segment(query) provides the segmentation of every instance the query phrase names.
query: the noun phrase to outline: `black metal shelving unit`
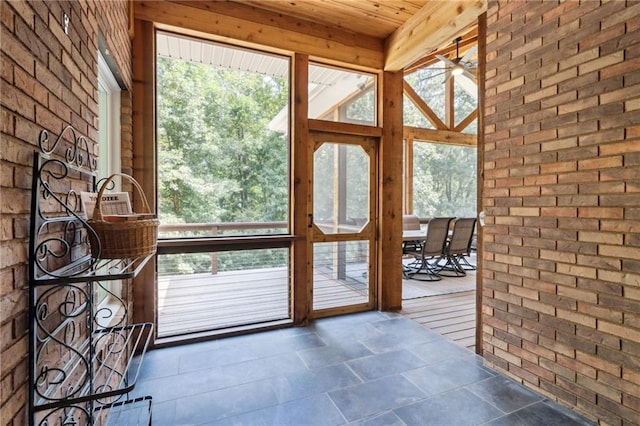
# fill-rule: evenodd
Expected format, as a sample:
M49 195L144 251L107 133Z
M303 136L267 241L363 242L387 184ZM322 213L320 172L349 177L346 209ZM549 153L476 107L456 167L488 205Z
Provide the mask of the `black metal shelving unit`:
M126 424L127 419L135 418L135 424L151 424L151 396L129 399L127 394L134 388L142 361L154 331L152 323L130 324L127 299L109 286L110 281L132 279L145 265L150 257L130 259L99 259L90 256L89 234L94 232L80 210L80 191L96 192L95 162L91 158L86 139L69 126L53 142L46 131L41 131L38 142L40 150L34 153L29 253L30 336L29 365L29 421L31 425L69 425ZM99 304L96 298L99 293L110 302ZM63 143L69 146L60 154ZM134 353L140 358L133 363Z

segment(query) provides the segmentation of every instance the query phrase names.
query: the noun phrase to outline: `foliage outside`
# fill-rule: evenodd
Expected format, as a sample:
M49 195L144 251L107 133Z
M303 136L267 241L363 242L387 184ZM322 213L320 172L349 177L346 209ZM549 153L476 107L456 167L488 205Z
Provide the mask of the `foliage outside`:
M477 209L477 148L431 143L424 141L414 141L413 172L413 213L424 218L445 216L462 217L475 217ZM406 80L412 87L428 104L441 120L444 120L445 102L444 86L443 82L445 77L440 70L433 67L419 70L405 77ZM454 105L457 124L476 108L478 102L455 83L454 88ZM432 124L416 109L412 102L405 97L404 104L404 125L423 128L434 128ZM477 122L475 121L463 131L474 135L477 131Z
M287 108L290 94L287 79L159 57L157 63L158 212L161 223L287 222L289 215L289 140L286 134L270 131L267 125L283 108ZM475 148L416 142L414 146L414 213L422 217L449 216L475 216L477 168ZM369 159L359 147L349 147L346 154L347 206L345 221L366 218L368 202L368 170L354 174ZM435 71L427 69L409 75L405 78L441 117L444 113L444 87L441 76L432 77ZM159 268L161 273L188 273L211 270L211 254L198 255L184 254L168 256ZM331 186L317 178L319 182L315 212L319 219L335 220L332 203L336 196ZM368 91L347 107L349 117L355 120L365 120L373 114L373 91ZM476 107L476 101L459 88L455 88L456 121L460 121ZM431 124L405 99L405 125L432 128ZM287 263L284 252L278 250L261 254L262 266L281 266ZM220 270L242 268L242 256L226 253L218 258ZM335 151L321 149L316 154L319 167L330 169L335 160ZM252 233L286 233L286 228L268 227L259 231L248 230ZM475 133L475 121L465 131Z
M267 124L283 108L287 108L289 95L288 79L268 76L159 57L157 61L157 74L158 212L162 224L190 223L265 222L277 221L286 223L288 216L289 143L287 135L267 130ZM211 270L211 255L183 254L168 256L159 265L159 273L190 273ZM219 270L242 269L243 256L231 252L219 255ZM282 251L273 250L262 256L263 266L282 266L287 263ZM287 231L286 224L284 228L266 226L259 233L282 233ZM257 230L244 231L256 234Z

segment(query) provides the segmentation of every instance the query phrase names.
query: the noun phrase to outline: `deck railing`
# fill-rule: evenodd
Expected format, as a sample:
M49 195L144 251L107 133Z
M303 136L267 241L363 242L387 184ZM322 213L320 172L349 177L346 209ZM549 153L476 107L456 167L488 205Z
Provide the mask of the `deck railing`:
M270 222L230 222L208 223L191 223L169 224L163 224L159 225L159 238L176 237L175 235L166 235L172 233L178 233L178 237L193 236L188 233L208 233L205 235L197 235L201 237L204 236L209 237L243 235L242 233L237 234L231 233L225 234L225 231L236 231L257 230L262 229L267 230L282 229L286 230L288 227L288 223L284 221L272 221ZM218 256L217 252L211 252L211 274L218 274Z

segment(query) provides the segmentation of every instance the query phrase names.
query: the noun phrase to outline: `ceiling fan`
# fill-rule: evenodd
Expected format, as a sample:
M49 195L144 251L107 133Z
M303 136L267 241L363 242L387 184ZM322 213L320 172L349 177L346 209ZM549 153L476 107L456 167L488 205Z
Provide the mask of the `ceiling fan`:
M470 60L475 53L477 46L475 46L468 50L463 57L459 57L459 44L462 38L458 37L453 42L456 48L456 57L452 59L442 55L436 55L434 56L445 64L444 71L449 73L445 81L454 76L458 76L462 75L475 82L475 76L471 71L477 70L477 61L472 61Z

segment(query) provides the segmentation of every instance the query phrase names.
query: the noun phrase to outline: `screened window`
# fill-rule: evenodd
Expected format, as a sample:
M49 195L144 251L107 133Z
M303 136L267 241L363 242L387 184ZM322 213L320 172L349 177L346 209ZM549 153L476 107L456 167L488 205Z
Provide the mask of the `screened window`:
M158 211L161 224L160 237L212 236L279 234L288 233L289 201L289 58L167 33L157 33L157 138L158 160Z
M309 67L309 118L332 121L376 126L376 80L374 75L311 63Z

